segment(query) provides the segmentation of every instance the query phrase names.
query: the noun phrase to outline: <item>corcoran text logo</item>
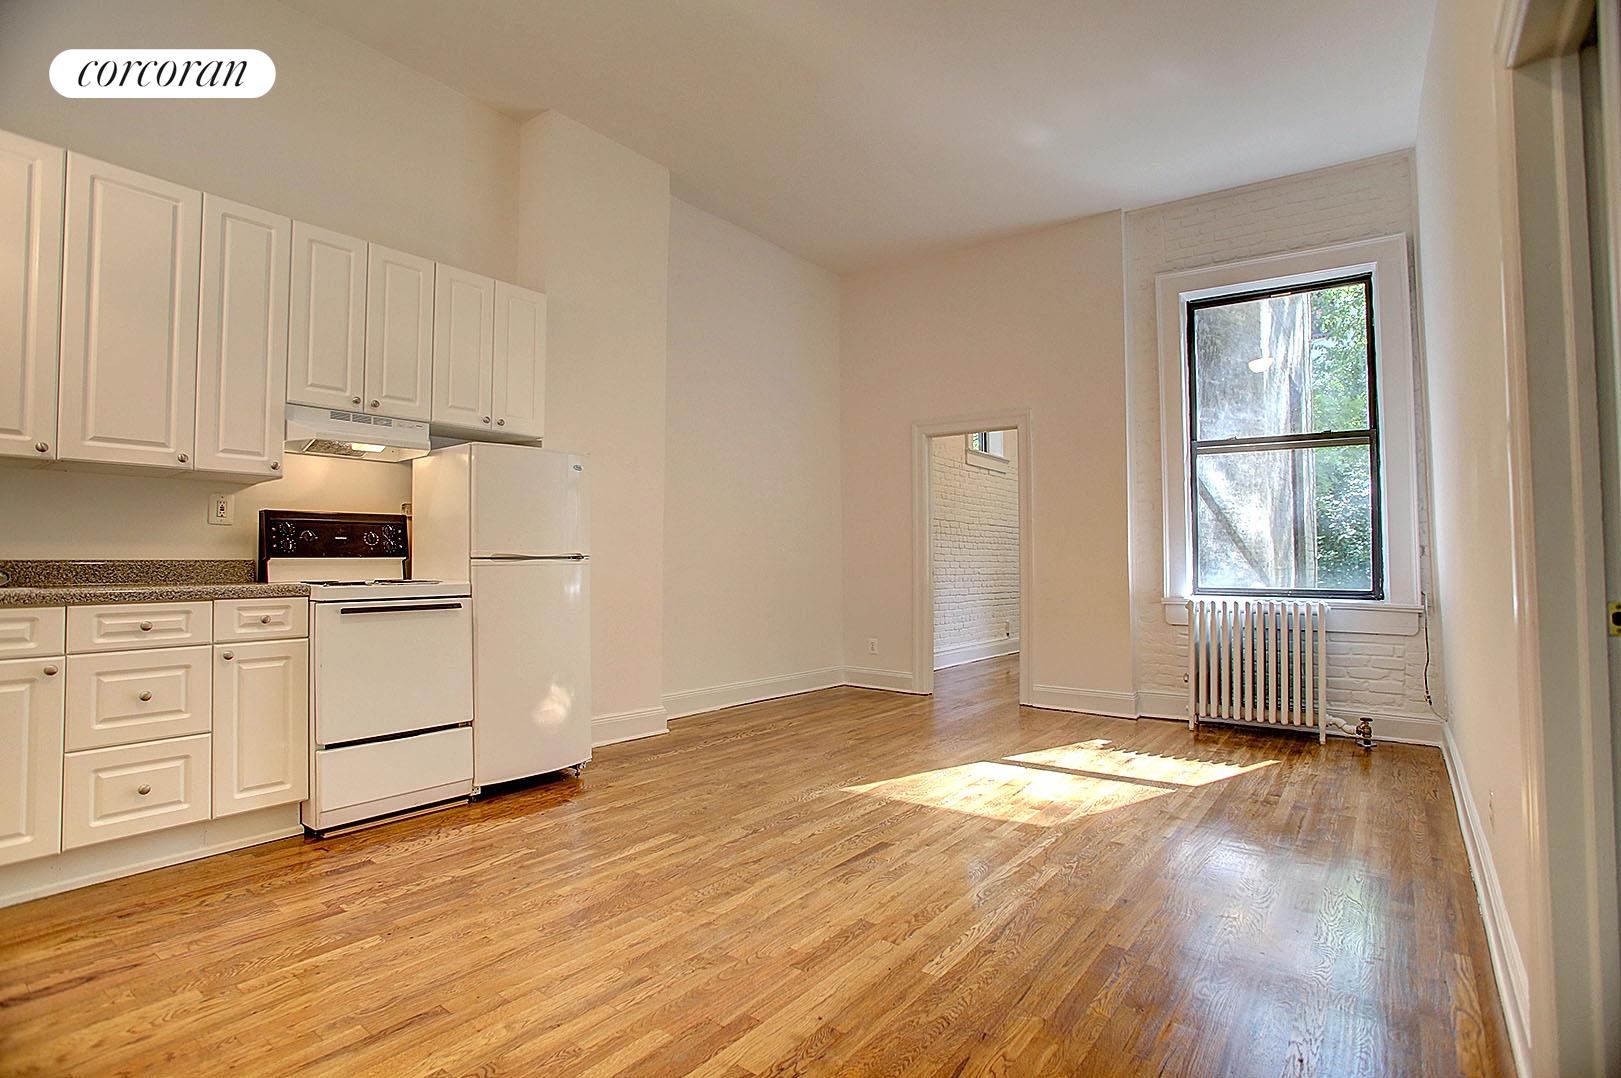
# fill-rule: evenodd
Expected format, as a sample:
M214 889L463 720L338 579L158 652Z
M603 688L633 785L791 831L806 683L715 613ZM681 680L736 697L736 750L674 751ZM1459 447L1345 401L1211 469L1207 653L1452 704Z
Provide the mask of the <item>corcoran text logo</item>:
M258 98L269 92L277 74L272 59L262 51L250 49L69 49L57 54L50 66L50 81L58 93L68 98Z

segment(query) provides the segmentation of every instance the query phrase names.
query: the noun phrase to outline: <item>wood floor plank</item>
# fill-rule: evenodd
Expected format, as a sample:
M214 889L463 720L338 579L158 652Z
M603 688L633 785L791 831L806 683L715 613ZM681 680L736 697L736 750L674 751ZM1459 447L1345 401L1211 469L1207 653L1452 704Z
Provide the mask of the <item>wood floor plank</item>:
M452 810L330 840L287 840L0 910L0 1074L701 1074L1498 1075L1510 1070L1489 956L1441 757L1434 749L1383 744L1370 755L1343 741L1074 715L1018 707L1015 656L940 671L932 699L842 687L678 721L668 736L601 749L585 778L547 781Z

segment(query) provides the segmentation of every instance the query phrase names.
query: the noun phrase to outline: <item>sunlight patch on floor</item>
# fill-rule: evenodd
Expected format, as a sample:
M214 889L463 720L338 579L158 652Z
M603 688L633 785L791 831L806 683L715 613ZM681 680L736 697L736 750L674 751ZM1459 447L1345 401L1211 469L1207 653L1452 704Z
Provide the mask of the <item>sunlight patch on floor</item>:
M844 788L844 792L875 795L893 801L951 810L984 818L1048 826L1109 811L1187 789L1191 789L1275 764L1272 760L1243 765L1158 756L1110 748L1107 739L1096 740L1032 752L997 760L982 760Z

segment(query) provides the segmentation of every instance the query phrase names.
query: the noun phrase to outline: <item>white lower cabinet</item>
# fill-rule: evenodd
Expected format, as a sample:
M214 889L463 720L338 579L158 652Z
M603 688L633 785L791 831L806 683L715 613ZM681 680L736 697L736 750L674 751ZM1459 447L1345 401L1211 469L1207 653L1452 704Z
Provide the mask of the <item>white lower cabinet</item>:
M308 721L308 640L289 639L214 646L213 709L213 816L218 817L305 800L309 788Z
M61 658L7 660L0 663L0 786L0 866L60 852L61 843L62 767L64 694Z
M211 647L204 646L68 656L67 665L66 749L70 752L206 733L210 731L210 687Z
M62 846L65 850L209 819L210 815L210 736L202 735L66 754L64 762L62 828Z

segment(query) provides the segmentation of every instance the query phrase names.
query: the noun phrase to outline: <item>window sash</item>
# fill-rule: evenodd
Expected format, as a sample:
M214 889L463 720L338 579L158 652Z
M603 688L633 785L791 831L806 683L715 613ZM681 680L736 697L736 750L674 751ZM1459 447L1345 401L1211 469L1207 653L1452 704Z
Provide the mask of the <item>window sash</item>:
M1185 328L1186 354L1188 477L1191 589L1196 595L1383 600L1385 595L1383 506L1379 438L1376 347L1372 273L1362 273L1276 288L1229 293L1187 303ZM1200 581L1198 486L1198 459L1204 455L1320 448L1366 445L1370 453L1371 588L1362 590L1322 588L1224 588L1204 586ZM1282 296L1309 293L1356 283L1363 284L1364 299L1369 427L1360 429L1216 439L1197 439L1198 417L1195 319L1198 311Z

